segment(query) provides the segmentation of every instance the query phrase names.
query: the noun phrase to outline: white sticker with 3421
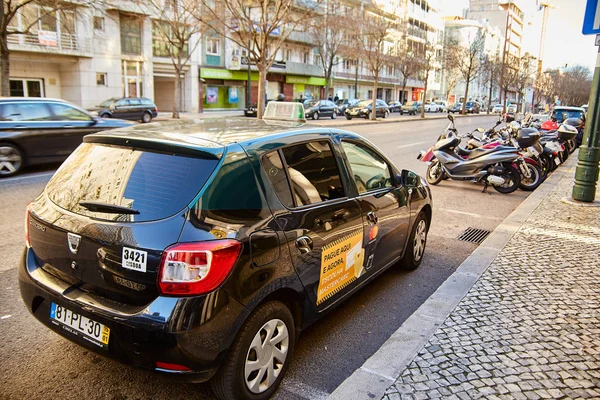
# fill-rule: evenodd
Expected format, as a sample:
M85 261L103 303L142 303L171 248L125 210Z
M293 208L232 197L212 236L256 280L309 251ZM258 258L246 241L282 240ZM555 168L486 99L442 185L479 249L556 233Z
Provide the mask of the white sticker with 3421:
M122 266L127 269L134 270L140 272L146 272L147 258L147 252L135 249L123 247L122 256Z

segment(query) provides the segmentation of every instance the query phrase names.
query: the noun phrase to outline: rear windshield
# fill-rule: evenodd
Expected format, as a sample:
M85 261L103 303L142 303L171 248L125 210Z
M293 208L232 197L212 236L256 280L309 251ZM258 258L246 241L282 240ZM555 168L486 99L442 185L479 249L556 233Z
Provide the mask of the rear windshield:
M583 111L581 110L573 110L559 109L553 111L553 116L558 120L556 121L560 123L569 118L575 118L584 119Z
M158 153L99 144L83 143L67 160L56 173L47 186L46 192L50 200L58 206L78 214L105 220L118 221L141 222L161 219L171 216L182 210L189 204L204 185L217 164L217 160ZM106 212L105 208L91 211L79 203L90 202L124 207L136 210L140 214L125 212Z

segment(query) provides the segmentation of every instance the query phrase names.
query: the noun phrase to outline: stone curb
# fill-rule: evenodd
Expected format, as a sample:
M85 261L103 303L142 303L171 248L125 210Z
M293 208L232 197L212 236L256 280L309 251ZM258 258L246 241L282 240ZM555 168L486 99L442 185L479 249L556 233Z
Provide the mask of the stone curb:
M573 153L567 162L524 200L486 239L456 270L391 336L379 349L376 353L331 393L328 399L332 400L373 399L381 399L387 390L402 373L485 271L520 227L566 175L574 173L574 167L577 162L577 153Z

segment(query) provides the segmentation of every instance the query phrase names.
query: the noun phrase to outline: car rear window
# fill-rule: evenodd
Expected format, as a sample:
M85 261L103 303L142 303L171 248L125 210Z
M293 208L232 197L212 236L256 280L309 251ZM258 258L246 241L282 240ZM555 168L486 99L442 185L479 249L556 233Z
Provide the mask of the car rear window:
M141 222L162 219L175 214L183 209L189 204L204 185L217 164L218 160L159 153L99 144L83 143L60 168L48 184L46 190L48 198L58 206L74 213L104 220L119 221ZM139 214L91 211L79 203L91 202L130 208L139 212Z

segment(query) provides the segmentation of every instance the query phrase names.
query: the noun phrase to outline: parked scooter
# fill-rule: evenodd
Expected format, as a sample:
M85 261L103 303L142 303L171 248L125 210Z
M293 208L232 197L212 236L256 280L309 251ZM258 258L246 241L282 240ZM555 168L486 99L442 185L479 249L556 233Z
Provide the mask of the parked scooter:
M521 180L519 169L515 163L520 158L517 148L510 146L499 146L489 149L479 148L472 150L468 150L460 148L461 139L469 135L460 136L455 128L453 115L447 115L450 122L437 141L428 151L420 153L417 158L429 164L426 173L427 182L433 185L439 184L446 174L452 180L470 180L483 183L485 193L489 184L500 193L511 193L518 189Z

